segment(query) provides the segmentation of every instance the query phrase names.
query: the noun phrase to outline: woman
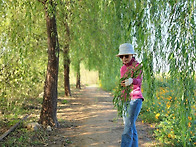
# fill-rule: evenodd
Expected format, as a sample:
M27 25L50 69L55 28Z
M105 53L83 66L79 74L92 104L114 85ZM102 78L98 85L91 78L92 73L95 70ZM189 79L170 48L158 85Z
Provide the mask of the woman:
M121 58L123 65L120 70L121 74L121 78L126 77L126 79L121 82L121 86L125 87L128 86L133 90L130 93L130 97L128 98L127 99L125 95L124 97L125 101L124 108L125 112L123 116L124 124L124 130L122 135L121 146L122 147L138 147L138 139L137 132L136 128L135 123L140 111L142 106L142 102L144 99L142 95L141 89L142 79L142 69L140 68L140 69L137 76L132 78L127 76L130 68L132 69L136 69L137 67L141 67L142 66L134 59L136 58L132 56L136 54L131 44L127 43L123 43L125 44L121 44L119 48L119 53L117 56Z

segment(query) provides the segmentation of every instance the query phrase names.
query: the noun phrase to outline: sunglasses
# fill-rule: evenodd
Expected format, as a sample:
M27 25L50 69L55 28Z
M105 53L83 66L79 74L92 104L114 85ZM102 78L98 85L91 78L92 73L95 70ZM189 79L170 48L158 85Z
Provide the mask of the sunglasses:
M122 57L129 58L129 55L121 55L119 56L122 60L124 58Z

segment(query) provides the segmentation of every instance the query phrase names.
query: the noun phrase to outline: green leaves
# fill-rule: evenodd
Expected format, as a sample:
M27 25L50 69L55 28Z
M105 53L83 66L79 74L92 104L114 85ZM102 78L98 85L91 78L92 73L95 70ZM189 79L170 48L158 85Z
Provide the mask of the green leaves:
M114 88L113 96L114 94L113 103L115 108L116 106L118 113L118 115L122 117L123 113L125 113L124 108L125 102L129 101L131 99L130 94L133 89L133 85L124 87L122 85L121 87L121 82L131 77L131 78L135 78L142 74L142 66L140 65L136 67L134 66L137 65L133 63L133 67L128 67L128 69L126 73L124 75L119 81L115 89Z

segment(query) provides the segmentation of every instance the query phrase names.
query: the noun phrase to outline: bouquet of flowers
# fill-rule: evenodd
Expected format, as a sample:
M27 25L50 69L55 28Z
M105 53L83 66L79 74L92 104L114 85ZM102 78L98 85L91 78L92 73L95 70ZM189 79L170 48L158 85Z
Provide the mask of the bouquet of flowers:
M141 73L142 75L142 66L140 65L139 64L136 68L136 63L133 63L133 65L129 67L128 68L127 72L124 75L119 81L118 84L114 90L114 95L113 102L115 109L116 107L118 111L118 115L122 117L123 113L126 113L123 111L124 103L127 102L129 99L130 101L130 93L133 89L133 84L130 85L132 86L127 86L125 87L121 86L121 82L125 80L125 79L132 78L137 78Z

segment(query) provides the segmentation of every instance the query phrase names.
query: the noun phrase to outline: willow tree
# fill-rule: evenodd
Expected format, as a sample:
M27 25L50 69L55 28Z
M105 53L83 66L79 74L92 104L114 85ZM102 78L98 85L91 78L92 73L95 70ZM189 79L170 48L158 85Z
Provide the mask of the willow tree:
M44 66L46 59L46 52L45 50L46 46L45 39L46 41L46 36L44 31L46 27L42 18L44 14L41 10L41 5L38 1L32 2L29 0L20 1L20 0L11 1L7 0L0 1L0 10L1 8L0 17L1 22L0 29L0 44L1 48L0 59L0 82L1 80L0 89L0 93L1 105L2 107L6 106L6 109L12 110L29 104L25 102L30 98L38 96L41 91L40 88L43 84L44 78Z
M56 114L57 110L57 98L58 94L57 92L58 76L59 56L59 45L57 32L56 19L56 5L55 1L51 0L46 0L44 1L38 0L43 3L45 10L46 24L47 28L48 42L48 61L46 77L44 91L43 102L40 117L39 123L40 123L45 126L59 127L58 126L58 122Z
M59 31L59 39L60 45L62 49L63 63L64 71L64 90L65 96L71 96L70 83L69 72L70 74L70 54L69 56L70 49L71 35L71 31L70 22L72 18L71 17L71 13L72 1L60 0L58 2L58 12L59 12L57 16L58 21L57 19L58 28L62 31Z
M195 1L170 1L166 3L166 7L164 15L166 21L165 25L167 25L167 30L168 36L166 37L167 41L166 46L169 50L169 55L166 56L166 58L169 62L169 73L171 77L172 81L172 86L177 87L174 91L173 101L177 96L176 102L178 105L175 109L174 115L179 119L175 120L174 127L179 129L182 131L175 130L176 137L179 143L184 146L190 146L193 142L194 138L191 132L193 128L194 130L194 125L189 125L194 123L195 119L194 115L195 111L192 107L192 105L195 105L195 97L194 93L195 85L194 86L195 81L196 59L195 61L196 49L196 43L195 39L196 27L196 19L195 15L196 5ZM160 125L160 126L164 132L163 126L164 125ZM167 119L164 119L164 122L167 122ZM173 108L174 106L172 103L171 105ZM174 126L169 126L172 128ZM164 34L164 32L161 33Z
M70 29L68 23L68 14L65 14L64 21L64 25L66 30L65 35L66 41L65 45L62 46L64 46L63 51L64 71L64 85L65 95L67 96L71 96L70 83L69 75L70 71L70 61L69 52L70 48L69 50L70 46Z
M88 46L83 42L87 42L86 38L87 38L86 33L87 29L84 29L89 25L86 21L84 16L86 15L85 12L87 9L85 1L78 1L78 2L73 5L72 4L71 27L71 37L72 39L70 43L71 50L70 50L71 52L70 57L71 55L71 60L72 66L76 76L76 88L80 89L81 87L81 81L80 67L83 60L87 59L88 53ZM86 17L88 17L87 15Z
M148 106L150 105L155 106L156 103L160 103L158 98L155 94L159 87L155 84L155 74L160 73L165 82L168 84L167 88L169 89L171 98L170 102L163 104L163 108L165 105L169 114L163 114L163 120L160 124L159 129L161 130L158 134L159 139L164 142L172 140L172 143L176 145L189 146L193 143L194 138L191 129L193 129L192 123L194 123L195 117L194 118L195 109L192 109L195 102L193 89L195 88L194 84L195 68L196 63L195 56L196 51L195 46L195 27L196 23L195 12L196 4L193 0L185 1L186 0L177 1L173 0L169 1L161 1L157 0L147 1L125 1L118 2L118 14L120 18L123 32L122 37L124 36L125 40L129 38L134 45L136 50L141 56L144 69L144 92ZM156 111L155 107L151 107L150 113ZM172 138L168 137L169 132L171 134L175 134ZM174 120L171 118L180 118ZM169 124L166 127L165 124Z

